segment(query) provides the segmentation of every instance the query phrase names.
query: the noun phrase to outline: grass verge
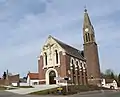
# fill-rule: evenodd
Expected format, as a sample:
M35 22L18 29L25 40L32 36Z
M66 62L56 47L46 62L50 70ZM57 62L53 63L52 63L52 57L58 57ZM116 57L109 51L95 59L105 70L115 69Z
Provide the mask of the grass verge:
M68 92L66 92L66 87L65 86L61 87L62 89L61 94L57 89L59 88L55 88L44 90L31 93L29 94L36 95L49 95L47 94L51 95L49 94L54 95L61 95L59 94L64 95L69 95L78 93L83 92L91 91L104 89L106 88L101 88L97 86L93 86L89 85L90 86L80 85L70 85L72 86L68 86Z
M0 90L6 90L8 88L1 86L0 85Z

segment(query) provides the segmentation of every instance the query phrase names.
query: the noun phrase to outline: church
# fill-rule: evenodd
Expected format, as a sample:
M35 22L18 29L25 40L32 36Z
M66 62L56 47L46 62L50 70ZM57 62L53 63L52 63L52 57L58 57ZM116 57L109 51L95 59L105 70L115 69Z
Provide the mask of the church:
M60 84L64 85L64 84L83 85L91 84L95 85L99 85L101 84L100 67L99 62L99 58L97 44L95 38L95 34L94 29L89 17L87 10L85 8L84 12L83 29L83 37L84 41L83 46L83 51L81 51L61 41L56 38L49 35L47 40L43 46L41 50L41 52L38 58L38 66L39 80L40 80L39 84Z

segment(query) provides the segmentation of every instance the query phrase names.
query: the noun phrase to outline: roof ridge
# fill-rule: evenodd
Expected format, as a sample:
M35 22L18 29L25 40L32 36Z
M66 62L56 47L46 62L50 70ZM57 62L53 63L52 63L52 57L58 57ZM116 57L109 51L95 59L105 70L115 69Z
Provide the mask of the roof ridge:
M62 41L55 38L51 36L49 37L53 38L64 50L65 48L65 51L69 54L74 56L78 58L80 58L84 60L85 60L83 56L81 55L81 51L78 49L70 45L65 43Z
M64 44L70 47L79 51L80 51L80 50L76 48L69 44L65 43L64 42L53 37L52 38L62 43L63 44Z

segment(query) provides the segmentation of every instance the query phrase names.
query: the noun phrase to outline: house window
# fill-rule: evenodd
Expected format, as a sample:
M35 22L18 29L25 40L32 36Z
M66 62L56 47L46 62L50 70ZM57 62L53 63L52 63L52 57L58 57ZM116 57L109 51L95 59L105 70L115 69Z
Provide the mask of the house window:
M47 53L45 51L44 55L45 53L45 63L47 66Z
M33 85L37 85L37 82L33 82Z
M57 50L55 50L56 58L56 64L58 64L58 54Z

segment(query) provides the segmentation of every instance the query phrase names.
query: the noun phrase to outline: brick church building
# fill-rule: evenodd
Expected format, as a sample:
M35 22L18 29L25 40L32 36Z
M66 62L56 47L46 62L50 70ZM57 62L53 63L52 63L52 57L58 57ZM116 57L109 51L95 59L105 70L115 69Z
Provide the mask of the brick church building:
M49 36L47 40L43 46L40 54L38 58L38 67L40 84L65 84L66 82L64 79L64 78L68 78L69 79L67 82L69 84L74 84L79 85L77 84L83 85L92 84L96 85L100 85L100 69L98 53L97 44L95 40L95 36L94 29L91 22L88 14L86 8L84 14L83 30L83 34L84 44L83 43L84 50L82 51L79 50L67 44L66 44L59 40L51 36Z

